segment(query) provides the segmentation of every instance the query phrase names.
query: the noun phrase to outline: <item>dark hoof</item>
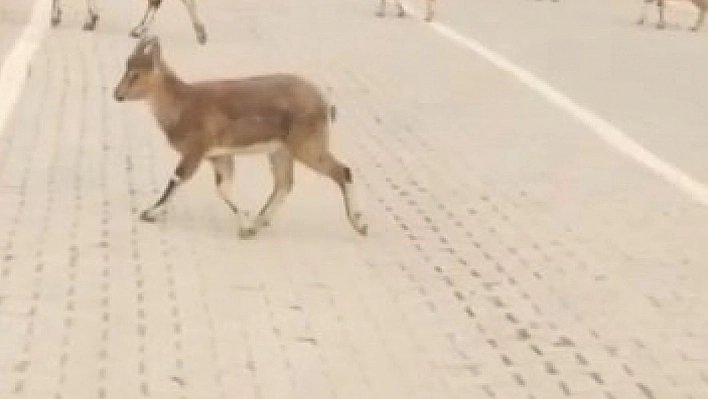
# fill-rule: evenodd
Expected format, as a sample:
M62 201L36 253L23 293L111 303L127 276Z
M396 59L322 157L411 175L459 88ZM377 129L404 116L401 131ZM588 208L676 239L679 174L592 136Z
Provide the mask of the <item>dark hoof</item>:
M61 22L61 18L59 17L52 17L51 22L51 26L54 27L58 26Z
M205 29L202 25L197 25L196 27L195 25L195 30L196 34L197 42L202 45L206 44L207 40L207 35Z
M363 236L367 236L368 234L368 225L363 225L356 229L356 230L359 235Z
M375 14L375 16L382 18L386 16L385 11L381 10L378 10Z
M657 29L661 30L665 29L665 24L663 23L658 23L656 26Z
M81 28L85 31L91 31L95 30L97 23L99 18L98 15L92 15L89 20L87 20Z
M243 227L239 229L239 238L244 239L251 239L255 237L257 233L257 228L253 227L244 228Z
M140 216L140 220L146 222L151 223L155 223L157 220L157 216L153 213L151 209L150 209L143 211Z

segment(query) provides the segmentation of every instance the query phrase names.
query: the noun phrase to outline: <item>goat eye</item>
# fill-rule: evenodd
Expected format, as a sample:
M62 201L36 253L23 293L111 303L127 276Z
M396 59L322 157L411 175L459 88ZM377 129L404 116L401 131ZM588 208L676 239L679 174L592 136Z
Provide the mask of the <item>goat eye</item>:
M130 83L134 83L137 79L139 76L138 72L132 71L131 73L130 71L128 78Z

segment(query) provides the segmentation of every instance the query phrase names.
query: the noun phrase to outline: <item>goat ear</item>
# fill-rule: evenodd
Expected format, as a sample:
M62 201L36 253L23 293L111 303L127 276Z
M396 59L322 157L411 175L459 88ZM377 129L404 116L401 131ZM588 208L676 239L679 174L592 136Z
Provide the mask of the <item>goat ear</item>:
M143 55L147 54L148 48L150 45L153 38L144 36L140 38L140 39L136 45L134 52L135 55Z
M153 37L148 38L145 48L143 49L143 53L152 57L154 61L159 61L161 56L161 49L160 45L159 40L156 36L151 36Z

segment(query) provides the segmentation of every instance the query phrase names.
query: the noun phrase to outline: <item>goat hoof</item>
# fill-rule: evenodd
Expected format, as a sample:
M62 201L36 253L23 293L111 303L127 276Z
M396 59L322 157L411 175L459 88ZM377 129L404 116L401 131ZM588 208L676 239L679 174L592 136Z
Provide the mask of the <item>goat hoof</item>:
M54 12L51 18L51 26L54 27L58 26L61 22L61 17L62 15L61 10L56 10L58 11Z
M257 233L257 231L256 227L251 227L245 228L243 227L239 229L239 238L244 239L250 239L255 237Z
M427 14L424 19L425 22L430 22L432 21L434 16L433 15L432 13L428 14Z
M195 29L196 33L197 41L199 44L204 45L207 41L207 35L205 29L203 25L195 25Z
M148 209L144 211L143 211L140 216L140 220L146 222L151 223L155 223L157 220L158 215L152 210L154 209Z
M356 232L362 236L367 236L368 234L368 225L364 224L356 228Z
M385 11L381 10L378 10L375 14L376 16L381 18L385 17Z
M657 24L656 28L660 30L666 29L665 28L665 24L661 23Z
M98 16L92 16L90 20L85 22L82 28L85 31L91 31L95 30L98 19Z
M259 229L262 228L270 227L271 224L269 220L262 218L256 218L256 219L254 222L254 227Z
M398 14L397 12L397 17L400 18L404 18L406 16L406 12L403 10L399 10Z

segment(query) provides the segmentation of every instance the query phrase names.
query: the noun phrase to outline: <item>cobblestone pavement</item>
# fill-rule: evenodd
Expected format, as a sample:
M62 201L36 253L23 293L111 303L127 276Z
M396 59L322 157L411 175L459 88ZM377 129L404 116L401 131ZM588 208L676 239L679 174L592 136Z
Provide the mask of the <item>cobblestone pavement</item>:
M103 2L100 29L91 35L80 30L81 9L69 7L63 26L50 32L33 61L24 93L7 128L0 135L0 398L257 398L506 399L603 398L607 399L708 398L708 296L705 292L708 212L672 186L603 144L579 123L470 52L447 41L417 19L373 18L374 1L206 0L199 4L211 38L206 47L197 46L182 5L166 1L156 23L167 61L186 79L248 75L279 71L299 72L318 83L340 110L332 138L335 153L352 166L371 226L369 238L356 237L345 221L338 192L332 184L301 168L296 171L296 187L271 226L254 240L238 241L235 220L216 196L210 171L205 167L177 195L165 220L155 225L139 222L137 213L155 199L170 176L176 159L143 104L116 104L111 93L134 42L126 33L142 11L142 2ZM238 162L236 196L246 209L256 210L271 186L264 157L248 157ZM499 0L498 9L551 13L548 3ZM439 2L441 19L455 17L455 7L486 2L475 0ZM594 6L560 2L570 17ZM684 154L699 163L698 150L689 144ZM561 32L568 22L539 21ZM660 42L667 57L682 49ZM653 99L637 93L637 102L647 106ZM678 105L670 111L680 119L685 109Z

